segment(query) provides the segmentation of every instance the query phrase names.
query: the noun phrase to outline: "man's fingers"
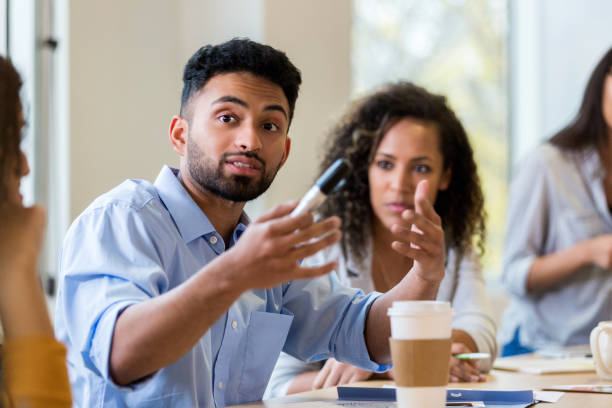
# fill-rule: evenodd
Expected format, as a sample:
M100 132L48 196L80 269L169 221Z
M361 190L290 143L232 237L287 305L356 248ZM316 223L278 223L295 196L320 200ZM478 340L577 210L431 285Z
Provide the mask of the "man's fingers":
M319 266L313 267L298 267L295 273L289 278L286 280L303 279L310 279L326 275L330 273L338 267L337 262L331 262Z
M338 228L340 227L341 222L339 217L334 216L304 227L293 233L279 239L279 243L288 249L304 243L314 238L320 237L335 230L339 232Z
M309 242L305 244L295 247L291 250L290 255L296 260L303 259L315 254L325 248L332 245L337 242L341 239L341 231L335 230L315 241Z
M278 205L271 210L265 213L254 221L256 223L262 223L267 221L285 216L290 214L293 209L297 206L298 202L296 201L290 201L292 202L285 203Z

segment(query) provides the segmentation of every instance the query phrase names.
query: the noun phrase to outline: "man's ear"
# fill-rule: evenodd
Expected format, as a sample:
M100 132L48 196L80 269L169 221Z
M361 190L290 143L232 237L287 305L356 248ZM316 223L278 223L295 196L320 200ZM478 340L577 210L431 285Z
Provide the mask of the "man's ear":
M180 156L184 156L186 152L187 137L189 133L189 125L187 120L180 116L174 115L172 118L169 129L169 138L172 145L174 149Z
M285 143L285 148L284 155L280 164L279 168L283 166L287 159L290 151L291 143L291 139L288 137L287 136Z

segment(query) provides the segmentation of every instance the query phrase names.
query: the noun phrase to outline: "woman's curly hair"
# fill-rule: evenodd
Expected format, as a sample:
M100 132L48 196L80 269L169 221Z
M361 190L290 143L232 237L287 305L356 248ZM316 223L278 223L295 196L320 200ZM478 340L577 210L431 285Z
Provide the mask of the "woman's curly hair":
M484 252L485 220L484 200L471 147L465 130L453 111L447 106L445 97L429 93L423 88L408 82L401 81L389 85L355 102L341 121L331 132L325 146L325 155L320 165L320 174L339 158L347 158L353 168L343 188L331 194L320 208L320 213L325 216L337 215L342 219L343 249L361 260L366 237L370 232L371 219L373 215L369 194L368 170L377 149L386 132L402 118L413 118L432 122L437 125L444 169L451 168L451 179L448 189L438 192L434 207L442 220L447 248L457 250L460 256L473 246L473 238L477 237L477 246L481 254Z
M5 183L7 171L15 171L15 160L20 160L21 156L20 153L21 131L22 127L20 93L22 82L20 77L10 60L0 56L0 163L0 204L6 200L7 193Z

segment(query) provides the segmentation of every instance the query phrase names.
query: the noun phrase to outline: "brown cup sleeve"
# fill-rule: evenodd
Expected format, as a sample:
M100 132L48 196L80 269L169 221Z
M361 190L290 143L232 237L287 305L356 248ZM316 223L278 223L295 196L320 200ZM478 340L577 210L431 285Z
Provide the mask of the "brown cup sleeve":
M397 386L407 387L426 386L447 386L450 367L450 357L451 339L432 339L404 340L389 338L393 363L393 367L395 382Z

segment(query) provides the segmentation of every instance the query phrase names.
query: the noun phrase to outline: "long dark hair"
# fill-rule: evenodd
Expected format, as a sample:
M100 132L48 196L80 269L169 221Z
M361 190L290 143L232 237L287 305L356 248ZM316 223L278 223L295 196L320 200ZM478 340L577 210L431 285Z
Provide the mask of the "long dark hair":
M594 147L603 152L608 145L607 126L603 116L602 105L603 87L606 76L611 72L612 66L612 46L599 62L591 75L586 87L580 108L576 116L571 123L549 139L549 142L558 147L566 150L577 151L583 150L589 147Z
M1 103L0 110L0 203L5 202L7 195L5 181L7 172L14 171L20 167L14 164L20 165L16 160L21 160L20 149L22 118L21 120L22 110L19 94L22 84L21 78L9 59L0 56L0 99Z
M434 208L441 218L446 237L447 248L457 250L460 256L473 244L472 240L476 235L479 252L484 253L485 221L484 201L473 153L463 126L454 113L447 105L445 97L433 94L411 83L404 81L391 84L355 102L339 124L333 129L325 146L325 155L320 166L321 173L338 158L345 157L351 162L353 169L343 189L332 194L321 207L321 213L326 216L337 215L342 219L343 243L345 254L347 249L356 257L362 259L365 237L372 232L368 230L371 224L372 210L369 195L368 168L384 135L400 119L408 117L433 122L438 126L440 149L443 157L445 170L451 168L451 180L448 188L438 193Z

